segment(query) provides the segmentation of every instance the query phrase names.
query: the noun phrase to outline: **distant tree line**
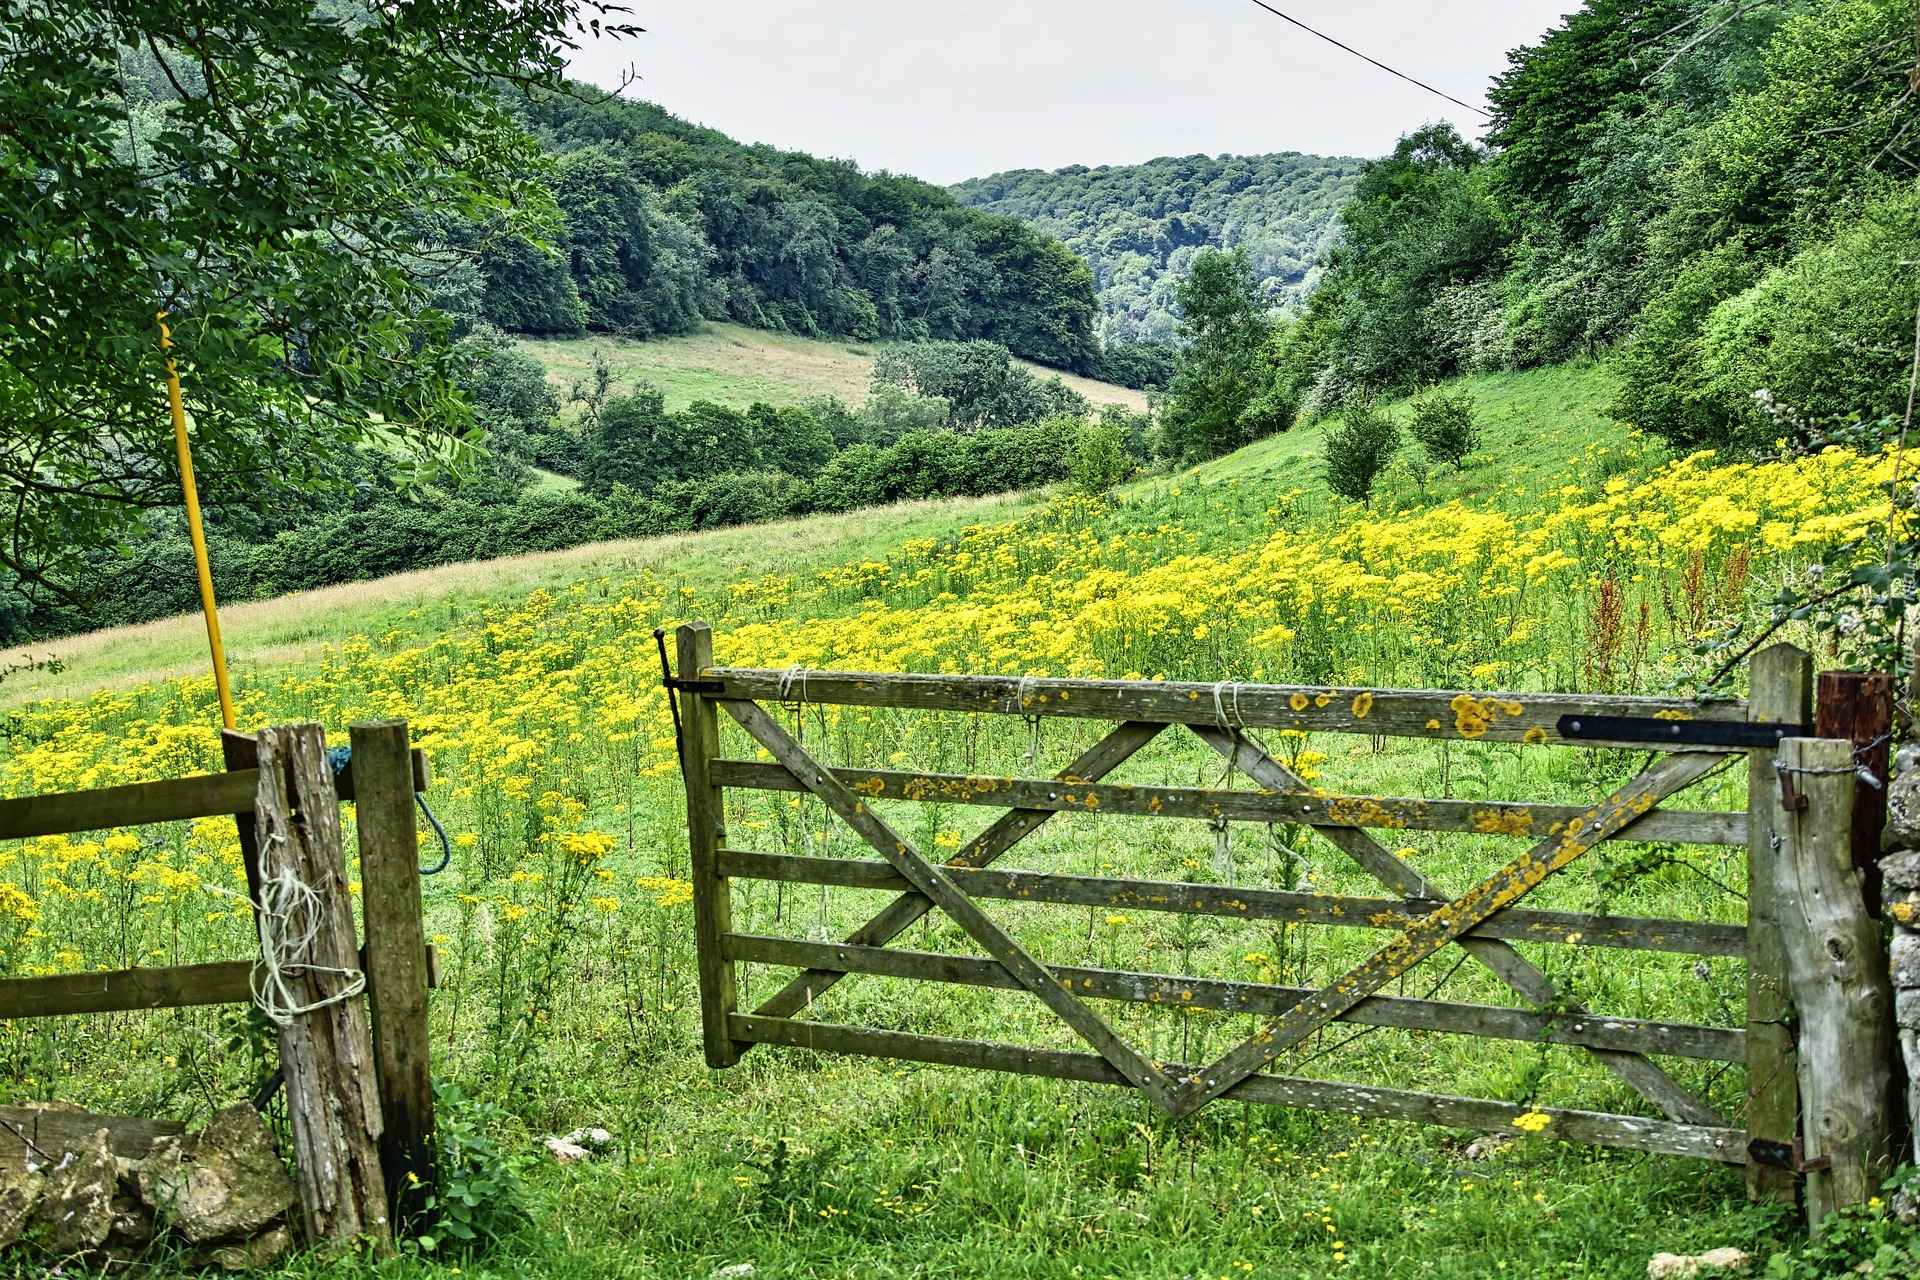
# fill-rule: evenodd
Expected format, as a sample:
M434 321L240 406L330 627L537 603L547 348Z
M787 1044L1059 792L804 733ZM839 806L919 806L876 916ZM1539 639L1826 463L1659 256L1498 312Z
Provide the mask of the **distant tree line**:
M1135 165L1009 171L957 184L949 189L971 208L1019 216L1060 239L1092 267L1099 306L1096 330L1110 352L1146 342L1169 351L1182 315L1175 291L1196 258L1210 249L1242 249L1264 296L1283 306L1298 303L1311 291L1336 235L1338 213L1352 193L1362 161L1279 152L1275 154L1166 157ZM1125 381L1127 386L1166 385L1164 378L1155 383Z
M741 144L716 131L688 124L654 105L586 93L543 93L515 104L526 126L555 157L550 184L565 225L548 250L480 223L447 229L477 252L473 273L449 277L439 288L443 307L512 332L568 334L594 330L643 337L689 331L702 317L809 335L839 335L863 340L990 339L1027 359L1091 374L1100 363L1092 275L1085 263L1056 239L1015 218L969 210L942 189L900 174L861 172L852 162Z
M1067 482L1095 492L1112 486L1147 459L1152 446L1147 417L1107 405L1096 418L1085 398L1052 377L1040 379L994 343L923 344L876 360L873 395L855 409L827 396L797 406L756 403L742 409L701 400L674 412L650 384L613 392L609 377L597 378L564 419L561 400L540 363L496 330L482 327L458 344L462 386L490 445L484 465L457 486L395 487L380 456L359 451L344 460L341 488L262 512L232 506L210 513L216 589L223 602L245 600L451 563L569 547L599 540L718 528L924 498L985 495ZM190 548L181 523L172 518L139 543L137 555L98 554L86 573L95 595L84 603L0 595L0 640L11 642L157 618L197 608ZM578 489L558 489L534 468L575 478Z

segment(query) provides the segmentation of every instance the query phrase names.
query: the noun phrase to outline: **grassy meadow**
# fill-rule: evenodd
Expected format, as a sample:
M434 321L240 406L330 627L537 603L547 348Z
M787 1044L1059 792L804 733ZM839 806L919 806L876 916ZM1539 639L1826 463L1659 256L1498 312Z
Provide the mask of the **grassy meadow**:
M873 360L885 344L822 340L708 321L697 333L641 340L604 336L576 338L518 338L518 345L540 360L563 396L575 383L590 387L596 350L611 369L615 391L630 390L643 379L661 389L669 412L679 412L698 399L742 409L759 400L782 406L821 396L834 396L851 405L865 401L870 391ZM1096 406L1118 402L1139 413L1147 409L1145 393L1019 361L1043 379L1056 375Z
M1761 614L1781 581L1884 514L1883 464L1840 453L1737 466L1668 457L1599 414L1612 385L1598 365L1475 379L1487 440L1459 473L1398 462L1367 510L1328 495L1318 476L1321 428L1301 428L1195 470L1140 480L1113 494L938 503L464 567L239 608L227 614L244 723L405 716L435 764L431 802L454 837L453 866L427 883L429 922L447 969L433 1006L437 1068L524 1173L529 1222L488 1255L398 1260L382 1274L524 1276L841 1277L1640 1276L1651 1252L1774 1247L1794 1231L1791 1213L1747 1204L1735 1170L1527 1139L1469 1153L1470 1133L1220 1103L1177 1126L1122 1091L759 1047L730 1072L708 1072L699 1056L680 782L650 631L701 617L726 664L1502 689L1664 690L1698 675L1697 636ZM0 956L15 975L239 957L250 948L246 911L204 889L238 881L232 825L212 820L177 829L31 841L0 853ZM69 789L216 767L211 679L195 674L197 621L184 619L56 644L67 670L12 679L0 784L8 795ZM242 1010L197 1010L0 1025L0 1079L9 1095L191 1119L252 1087L269 1063ZM994 902L988 908L1046 961L1302 985L1327 981L1383 939L1370 932ZM1024 869L1375 894L1379 888L1307 830L1060 815L1005 860ZM1627 1089L1574 1050L1340 1024L1281 1063L1290 1072L1541 1105L1648 1113ZM1518 746L1272 734L1266 745L1322 788L1355 793L1581 801L1632 773L1637 756ZM1100 733L1098 724L809 707L776 714L834 763L972 772L1053 772ZM1533 894L1529 905L1737 921L1744 911L1740 850L1627 845L1597 851ZM1522 943L1527 956L1595 1011L1742 1026L1743 972L1736 961ZM824 995L812 1016L906 1031L1071 1046L1029 997L855 977ZM806 938L845 934L887 895L745 882L736 885L736 930ZM809 799L733 791L727 815L734 846L866 857ZM1144 1006L1101 1008L1149 1056L1202 1060L1247 1035L1250 1019ZM1456 891L1520 851L1509 836L1394 833L1405 857ZM1114 775L1116 781L1243 786L1192 736L1169 730ZM958 845L993 816L973 807L878 803L881 813L930 853ZM1410 973L1394 994L1514 1004L1482 970L1443 953ZM1732 1116L1745 1094L1740 1066L1666 1058L1675 1077ZM610 1152L564 1169L538 1155L537 1138L584 1124L613 1132ZM1745 783L1737 769L1702 780L1676 803L1738 809ZM898 945L977 955L959 929L931 917ZM747 965L742 1006L773 992L791 972Z

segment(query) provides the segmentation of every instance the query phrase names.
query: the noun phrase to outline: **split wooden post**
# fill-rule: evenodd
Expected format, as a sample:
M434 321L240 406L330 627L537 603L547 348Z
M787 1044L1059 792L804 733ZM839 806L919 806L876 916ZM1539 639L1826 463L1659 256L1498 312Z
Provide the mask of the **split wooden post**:
M729 1018L738 1011L734 963L726 958L722 943L732 930L729 880L719 873L718 856L726 841L723 793L711 780L711 762L720 755L716 703L697 692L684 691L681 698L682 766L686 789L695 935L705 1057L710 1068L725 1068L737 1062L748 1045L733 1041L729 1034ZM711 629L703 622L682 625L676 630L677 672L681 680L692 680L714 665Z
M366 965L383 1124L381 1166L397 1232L415 1236L430 1226L430 1205L435 1198L434 1107L429 1063L428 969L415 808L414 781L408 726L403 720L358 723L349 727L361 873Z
M1895 1048L1888 964L1877 919L1866 912L1853 862L1849 827L1855 784L1852 742L1836 739L1787 738L1780 744L1780 770L1769 792L1769 829L1781 844L1774 871L1793 1000L1797 1015L1809 1224L1815 1228L1834 1210L1863 1204L1877 1193L1891 1162Z
M1792 1027L1792 1003L1776 896L1775 851L1768 836L1779 791L1772 747L1749 752L1748 806L1747 1045L1745 1122L1752 1152L1791 1152L1798 1132L1798 1072ZM1810 655L1788 644L1776 644L1753 656L1750 668L1749 718L1756 722L1803 725L1811 721L1812 676ZM1745 1165L1750 1198L1792 1202L1796 1184L1793 1170L1753 1158Z
M1880 838L1886 822L1886 786L1890 773L1893 678L1889 674L1845 671L1823 671L1818 675L1814 720L1816 738L1849 740L1855 747L1857 762L1881 782L1879 788L1863 785L1855 788L1851 831L1853 866L1861 872L1864 898L1869 915L1877 920L1881 907Z
M255 831L255 819L252 812L236 813L235 819L250 899L258 903L260 889L260 863ZM258 741L254 734L229 729L222 732L222 746L225 768L230 772L256 769L258 765Z
M280 905L282 915L259 915L262 952L274 958L291 1000L310 1011L293 1014L280 1033L280 1049L305 1234L312 1245L344 1245L364 1237L382 1254L392 1251L391 1223L378 1146L383 1127L366 1009L357 994L340 998L361 970L345 867L339 802L320 724L262 729L259 735L259 782L255 813L265 905ZM295 953L286 953L311 927L311 941Z

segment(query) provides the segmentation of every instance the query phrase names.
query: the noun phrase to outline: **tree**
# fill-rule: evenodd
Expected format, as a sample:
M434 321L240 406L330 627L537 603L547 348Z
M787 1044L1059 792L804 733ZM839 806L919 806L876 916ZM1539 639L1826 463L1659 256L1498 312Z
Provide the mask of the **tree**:
M635 492L646 492L662 481L680 477L675 423L666 412L660 390L644 383L632 393L610 397L600 406L589 442L584 481L589 492L605 497L619 485Z
M1349 382L1372 391L1402 390L1458 371L1433 332L1442 292L1492 275L1502 264L1507 235L1488 191L1483 153L1446 123L1424 127L1402 138L1390 156L1365 164L1353 198L1341 213L1342 242L1332 257L1322 285L1339 315L1327 359Z
M1476 401L1471 391L1463 387L1451 393L1436 387L1413 402L1409 432L1432 463L1450 465L1457 472L1462 470L1465 459L1481 446L1481 435L1476 419Z
M1291 425L1291 418L1270 395L1273 367L1261 355L1273 334L1273 322L1244 250L1211 251L1197 255L1177 294L1182 316L1179 332L1190 344L1182 354L1162 421L1170 451L1186 458L1212 457Z
M947 424L964 431L1029 423L1056 416L1084 416L1091 410L1088 401L1054 376L1042 381L1028 368L1016 362L1008 348L995 342L981 340L964 342L930 341L893 347L877 357L873 370L873 395L878 399L899 388L924 398L940 398L948 407Z
M1133 470L1133 464L1124 450L1124 428L1103 424L1086 424L1077 434L1069 463L1069 474L1075 488L1084 495L1097 496L1107 492L1126 479Z
M1326 478L1330 489L1338 495L1368 505L1375 481L1392 459L1402 442L1399 425L1370 399L1360 399L1349 403L1343 412L1340 424L1327 432L1325 439Z
M519 0L467 5L385 0L350 6L287 0L18 0L0 20L0 488L11 516L0 563L27 582L60 585L89 549L126 540L148 512L180 501L154 315L166 311L192 423L197 469L209 502L270 502L275 494L327 484L341 452L376 439L422 468L468 460L470 418L455 390L446 319L426 304L421 275L455 258L437 228L450 217L539 237L556 229L538 147L510 118L502 87L561 84L562 56L597 0Z
M674 416L676 449L670 464L675 475L686 479L701 480L727 472L746 472L760 469L762 462L748 418L740 411L708 401L696 401L683 412Z
M747 412L754 442L764 466L801 479L811 479L834 455L837 449L832 433L817 421L806 409L794 406L775 407L764 403L754 403Z

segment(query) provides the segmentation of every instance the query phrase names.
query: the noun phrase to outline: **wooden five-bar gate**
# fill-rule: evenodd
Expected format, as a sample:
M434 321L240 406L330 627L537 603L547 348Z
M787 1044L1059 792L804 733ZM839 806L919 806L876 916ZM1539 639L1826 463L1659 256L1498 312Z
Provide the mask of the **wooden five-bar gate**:
M1809 659L1783 644L1753 658L1750 698L1705 701L1617 696L1503 694L1194 683L742 669L715 665L709 628L696 622L677 630L680 705L704 1041L708 1064L726 1068L757 1043L1133 1086L1176 1119L1220 1098L1547 1137L1746 1165L1756 1194L1790 1196L1795 1174L1827 1164L1803 1138L1776 870L1795 856L1794 778L1775 765L1811 735ZM1380 929L1387 943L1320 990L1050 964L1032 954L982 907L983 900L1088 906ZM1057 812L1308 825L1386 889L1380 897L1004 870L995 865ZM1648 767L1587 805L1329 795L1312 788L1246 732L1258 729L1650 751ZM1275 1059L1335 1021L1578 1047L1637 1092L1659 1117L1552 1108L1273 1073ZM1113 729L1051 778L983 777L825 765L762 704L804 703L1114 721ZM1747 847L1749 912L1745 925L1529 909L1527 893L1603 841L1622 839ZM1745 1026L1683 1025L1590 1012L1511 944L1520 941L1743 958L1748 976ZM850 973L1030 991L1092 1051L1067 1051L829 1023L812 1017L819 997ZM730 882L738 877L899 892L897 899L840 942L736 933ZM863 859L746 851L727 839L724 788L811 793L879 856ZM1259 1030L1216 1061L1200 1065L1154 1060L1118 1034L1090 1001L1146 1002L1258 1016ZM1496 833L1525 838L1527 850L1456 897L1374 836L1379 828ZM1128 758L1171 727L1195 735L1259 790L1133 785L1113 780ZM1459 948L1521 998L1512 1008L1383 995L1387 984L1442 948ZM871 808L874 800L972 805L1005 811L949 856L932 858ZM1747 1096L1735 1115L1724 1114L1656 1065L1656 1055L1744 1064ZM1659 806L1735 754L1748 756L1750 811L1673 810ZM991 958L892 948L888 945L929 912L943 912ZM739 1009L735 967L743 961L801 971L751 1011ZM722 758L718 714L724 712L771 755L772 762ZM1837 822L1844 859L1846 804L1830 786L1821 821ZM1850 789L1848 770L1793 767Z

